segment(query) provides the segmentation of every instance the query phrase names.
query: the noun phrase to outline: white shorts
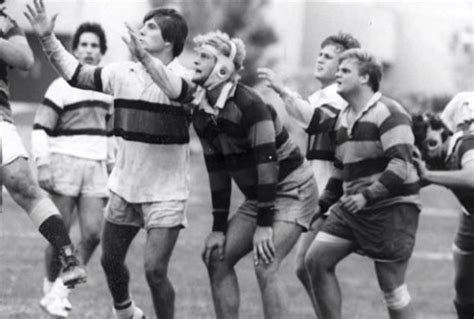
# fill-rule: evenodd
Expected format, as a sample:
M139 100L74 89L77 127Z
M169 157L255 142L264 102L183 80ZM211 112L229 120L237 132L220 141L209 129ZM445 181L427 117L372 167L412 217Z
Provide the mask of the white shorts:
M1 154L0 159L0 166L3 166L9 164L18 158L22 157L24 158L28 158L28 154L18 133L15 126L11 123L4 121L0 121L0 150Z
M179 227L183 228L187 227L186 208L187 200L174 200L153 202L141 203L130 203L111 191L108 203L105 210L105 219L113 224L133 226L146 229L147 231L154 228L168 228Z
M105 161L85 159L63 154L52 153L50 157L51 159L50 167L52 172L53 186L54 192L65 196L77 197L79 196L90 197L108 197L108 190L107 185L108 175Z

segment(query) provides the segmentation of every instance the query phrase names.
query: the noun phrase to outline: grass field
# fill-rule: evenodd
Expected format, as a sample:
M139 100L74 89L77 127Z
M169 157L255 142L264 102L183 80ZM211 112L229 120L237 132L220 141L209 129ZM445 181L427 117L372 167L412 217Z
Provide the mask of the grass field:
M445 319L456 318L451 300L454 294L452 285L453 275L450 248L456 225L456 203L451 194L443 189L430 186L422 192L425 207L422 213L415 252L408 271L408 283L414 304L420 313L420 318L433 319ZM44 275L43 252L46 242L34 228L26 215L4 194L3 214L0 214L0 319L33 319L48 318L41 310L38 304L42 289L42 279ZM171 261L169 272L176 291L176 319L214 318L214 316L207 274L200 258L203 241L209 230L211 221L208 183L202 158L198 152L194 152L192 158L193 165L191 198L188 211L189 227L181 233ZM372 265L367 259L354 255L342 262L338 269L343 295L343 318L368 319L388 318L378 289ZM74 307L69 318L111 318L111 300L99 262L100 250L93 257L88 268L90 277L87 284L74 290L70 299ZM258 288L250 255L238 264L237 269L241 291L241 319L263 318ZM143 249L144 235L142 231L132 245L127 260L132 276L131 290L138 305L153 319L152 306L143 271ZM292 319L314 318L309 301L293 271L294 255L293 251L281 268L287 290ZM32 113L27 111L16 115L16 120L25 143L29 147L29 127L32 122ZM242 196L236 192L234 206ZM73 238L77 238L77 228L73 233Z

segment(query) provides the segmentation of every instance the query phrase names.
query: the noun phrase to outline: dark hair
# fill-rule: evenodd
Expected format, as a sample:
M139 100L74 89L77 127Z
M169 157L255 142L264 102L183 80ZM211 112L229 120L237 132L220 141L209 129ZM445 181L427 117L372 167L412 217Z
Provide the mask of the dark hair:
M166 8L162 7L150 10L145 16L143 20L143 23L153 18L154 18L156 22L160 28L162 34L163 40L172 43L173 47L173 57L180 55L183 50L186 38L188 34L188 27L186 22L181 14L176 10L172 8Z
M382 77L382 66L375 56L363 49L356 48L354 49L350 49L344 52L339 58L339 64L343 61L348 59L352 59L356 60L358 65L359 71L359 75L369 75L369 85L374 92L376 92L379 90L380 84Z
M342 48L342 51L347 51L345 50L356 48L360 48L361 46L359 41L349 33L345 33L341 31L340 30L337 34L329 36L323 40L321 44L321 48L323 48L328 45L334 45L339 47Z
M72 41L72 50L76 50L79 44L79 41L82 34L88 32L93 33L97 35L99 39L100 51L104 55L107 50L107 43L105 33L101 25L97 23L88 22L84 22L86 23L83 23L79 26L74 34Z

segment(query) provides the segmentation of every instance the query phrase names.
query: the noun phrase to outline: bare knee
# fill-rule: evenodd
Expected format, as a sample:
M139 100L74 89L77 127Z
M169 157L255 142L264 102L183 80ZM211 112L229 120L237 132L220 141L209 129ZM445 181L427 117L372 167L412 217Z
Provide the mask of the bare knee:
M94 247L98 245L100 241L101 232L100 228L96 227L88 227L87 229L83 229L82 241L85 245Z
M161 262L156 263L158 262L145 261L145 273L147 281L150 284L159 284L167 280L167 265Z
M316 279L323 275L327 273L335 273L335 264L330 262L326 257L324 252L319 250L315 250L305 256L304 260L305 270L312 278Z
M10 177L9 184L5 184L10 194L15 201L26 210L29 211L34 207L34 203L45 196L45 195L40 189L37 183L27 174L19 174L17 177Z
M295 271L297 276L300 281L306 281L308 277L308 272L305 263L305 258L303 257L299 258L297 258L296 263Z
M277 262L273 261L272 263L268 264L260 264L255 266L255 272L259 283L265 287L267 284L275 282L278 277L279 264Z

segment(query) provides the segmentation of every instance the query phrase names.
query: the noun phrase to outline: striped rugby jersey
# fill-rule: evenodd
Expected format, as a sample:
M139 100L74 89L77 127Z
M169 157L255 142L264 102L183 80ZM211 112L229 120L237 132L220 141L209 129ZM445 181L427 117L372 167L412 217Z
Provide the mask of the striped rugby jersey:
M49 86L42 103L36 112L33 129L32 142L32 152L38 165L49 164L49 154L57 153L95 160L106 160L108 153L108 137L112 132L113 99L110 95L88 90L83 90L72 87L62 78L58 78Z
M412 160L412 153L414 146L414 138L411 127L411 118L401 105L394 101L383 96L379 93L375 93L365 108L350 126L347 119L350 109L350 105L341 112L336 124L336 135L335 170L326 187L320 199L320 206L324 212L344 194L349 195L362 193L367 200L367 205L363 209L373 209L397 203L411 203L419 205L419 179Z
M292 141L273 108L265 103L253 89L238 83L217 115L200 106L195 109L193 116L193 124L202 144L206 166L209 174L214 220L213 231L225 231L227 227L231 193L231 177L248 200L258 200L257 225L268 226L273 222L274 204L278 184L303 163L304 159L299 149ZM306 181L294 181L301 184Z
M470 130L453 136L453 145L448 154L446 162L450 170L461 170L465 164L474 160L474 130ZM474 192L470 189L453 188L451 189L465 209L466 209L469 214L474 215Z
M189 76L188 71L175 60L165 66L165 72L176 74L181 78L180 87L180 96L175 100L170 100L160 87L154 82L141 63L131 62L114 63L101 67L80 64L61 44L54 35L41 38L41 43L53 66L70 85L84 89L94 90L112 95L114 99L114 134L117 140L118 148L115 165L109 178L109 189L130 203L139 203L174 200L186 200L189 195L189 131L190 117L182 102L191 97L193 89L184 79ZM165 83L170 86L175 84Z
M8 71L9 65L6 64L6 62L0 59L0 119L8 122L13 123L12 113L11 108L9 103L9 99L10 95L8 83ZM24 31L17 25L16 21L12 19L3 12L0 15L0 37L7 40L14 36L25 36Z

